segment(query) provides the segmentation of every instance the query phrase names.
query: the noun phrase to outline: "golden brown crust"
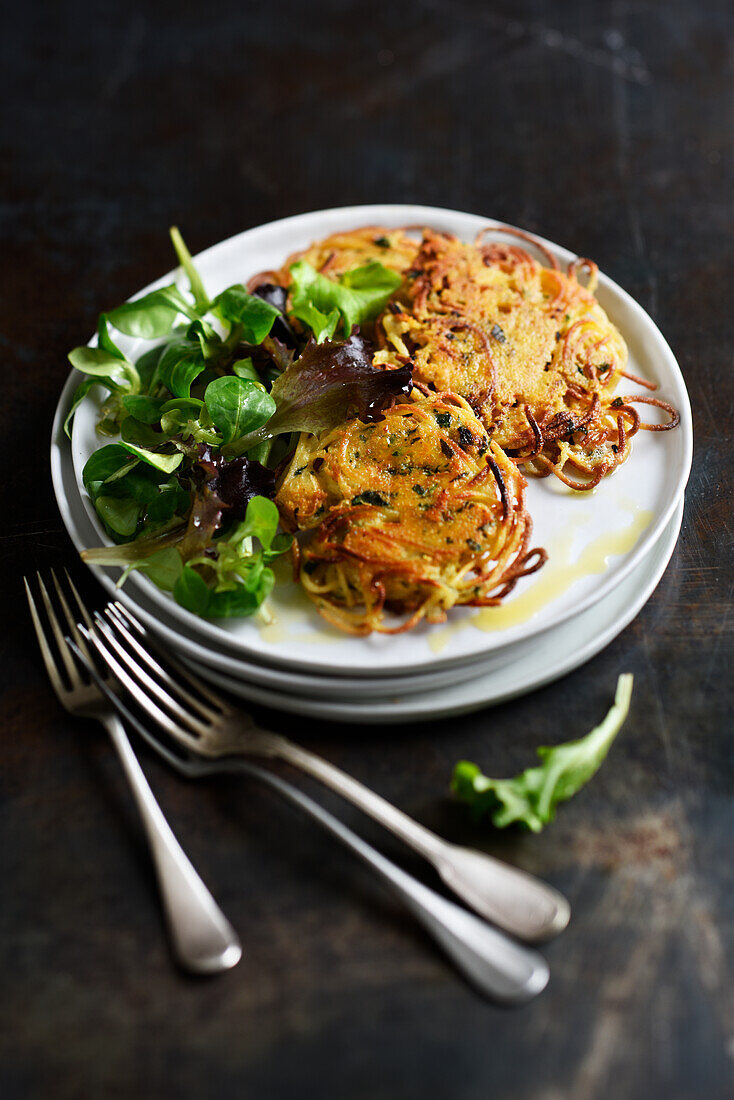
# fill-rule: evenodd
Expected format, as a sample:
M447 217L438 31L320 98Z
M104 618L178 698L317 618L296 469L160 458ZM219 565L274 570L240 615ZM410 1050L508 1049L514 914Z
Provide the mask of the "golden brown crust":
M450 607L461 604L478 606L495 603L510 591L519 576L538 568L546 558L542 550L527 554L531 525L525 506L525 481L515 466L489 438L468 403L456 395L414 392L410 399L394 406L379 423L351 422L319 438L303 437L279 484L276 500L286 527L312 530L312 536L301 544L300 576L304 587L325 617L350 633L396 632L412 628L421 618L440 622Z
M561 474L567 463L588 477L590 487L629 455L629 438L637 428L636 417L627 411L610 413L610 402L627 358L625 343L592 294L597 268L588 261L576 261L566 274L542 265L516 244L494 243L467 245L452 236L427 230L408 278L408 301L399 314L391 313L385 340L413 354L415 379L464 394L481 416L496 443L516 458L533 462L532 472ZM584 266L589 270L589 286L580 285L577 272Z
M299 545L294 567L322 615L343 630L357 634L402 632L422 620L441 621L452 606L497 604L521 577L533 572L545 562L545 550L528 550L533 525L525 505L525 481L518 467L543 477L551 472L573 489L589 490L630 455L632 437L639 429L664 430L678 423L675 410L655 397L613 397L621 376L655 389L625 371L628 349L594 296L598 268L589 260L577 260L562 273L553 254L522 231L492 225L512 239L486 241L483 230L471 246L451 235L424 228L419 241L412 226L399 229L369 226L329 237L292 256L268 279L289 285L291 264L301 258L330 278L375 260L401 273L403 282L369 332L377 346L373 364L388 368L411 362L416 389L375 423L350 422L320 437L304 435L279 478L276 500L286 529L308 533ZM643 424L633 404L639 401L662 407L670 415L668 424ZM526 242L541 252L545 265L529 254Z

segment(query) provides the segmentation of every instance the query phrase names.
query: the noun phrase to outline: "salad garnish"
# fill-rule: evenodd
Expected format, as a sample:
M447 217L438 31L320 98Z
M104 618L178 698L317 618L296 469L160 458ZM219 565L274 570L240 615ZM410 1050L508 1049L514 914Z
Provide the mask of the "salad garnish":
M188 286L188 294L174 282L100 315L95 346L73 348L68 360L85 377L75 391L64 427L70 436L74 413L95 385L108 391L97 422L98 435L114 439L93 452L83 471L83 483L108 536L116 545L85 550L84 559L95 564L123 567L120 585L133 570L142 572L192 612L210 617L250 615L260 607L275 583L271 562L292 547L292 535L278 532L279 514L274 502L276 468L296 445L299 432L319 433L354 417L374 421L395 396L410 392L411 368L384 370L372 365L372 348L357 327L373 320L401 280L380 263L363 264L333 282L302 263L292 265L290 288L264 283L251 292L238 283L210 297L177 228L169 232ZM110 330L151 344L132 359L116 344Z

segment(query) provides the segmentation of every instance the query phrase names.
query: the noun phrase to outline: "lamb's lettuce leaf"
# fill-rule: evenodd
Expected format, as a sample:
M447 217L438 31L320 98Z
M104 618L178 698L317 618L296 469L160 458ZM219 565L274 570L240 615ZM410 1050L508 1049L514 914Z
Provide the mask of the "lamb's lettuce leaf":
M276 403L272 396L254 381L235 376L224 376L211 381L204 394L204 402L213 423L219 433L224 444L228 444L246 434L258 429L272 417L276 408Z
M200 315L205 314L210 307L210 302L201 278L194 264L189 251L177 227L173 226L169 230L169 234L180 264L189 281L190 288Z
M175 480L171 481L169 471L157 461L159 456L151 456L141 448L132 447L123 443L114 443L101 448L91 455L83 470L83 483L107 532L117 542L132 538L142 530L155 529L170 521L175 512L184 513L188 510L189 495ZM183 456L179 453L176 457L179 461Z
M189 398L193 382L205 371L207 364L199 344L183 336L171 340L161 355L156 368L154 382L164 387L175 397Z
M128 564L117 583L117 588L122 585L132 571L138 571L146 575L162 590L172 592L181 575L184 567L180 553L175 547L171 546L156 551L145 558Z
M109 335L106 314L101 314L98 323L98 341L96 347L82 346L73 349L68 355L68 359L77 370L106 385L110 391L118 393L138 393L142 384L137 369L114 343ZM74 404L78 405L77 397L79 393L79 388L74 397ZM72 411L66 418L69 422Z
M177 437L191 444L201 444L220 446L222 441L202 400L197 398L178 398L165 402L161 410L160 425L162 437L168 439Z
M124 442L119 444L132 455L153 468L167 474L171 474L180 466L183 459L183 454L180 450L173 453L160 453L152 451L146 448Z
M166 403L166 399L161 397L156 398L145 395L125 395L122 399L122 403L127 412L139 422L148 425L154 425L160 422L163 407Z
M197 310L188 303L174 283L131 301L126 302L109 313L108 320L114 327L128 336L150 340L169 335L177 317L181 314L194 320L198 317Z
M243 339L250 344L260 344L269 334L275 321L280 315L280 311L273 305L259 296L251 294L241 284L231 286L217 296L213 304L213 309L221 319L232 325L241 326Z
M136 461L126 449L121 444L116 443L103 446L93 453L86 463L82 472L83 484L94 501L102 484L119 477L130 471L136 465Z
M65 418L64 423L64 431L68 438L71 438L72 430L72 423L77 409L81 404L97 380L93 377L86 377L75 390L72 397L72 401Z
M140 380L134 365L126 360L117 358L101 348L82 346L72 350L68 356L70 363L80 372L104 382L110 390L120 392L138 392L140 385Z

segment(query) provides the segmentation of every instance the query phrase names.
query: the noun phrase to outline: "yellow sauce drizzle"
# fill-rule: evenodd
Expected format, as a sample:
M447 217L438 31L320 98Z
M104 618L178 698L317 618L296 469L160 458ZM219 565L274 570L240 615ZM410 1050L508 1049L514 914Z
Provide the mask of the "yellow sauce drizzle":
M654 512L642 509L626 501L620 503L634 513L631 523L616 533L605 533L586 546L575 561L569 561L573 534L569 530L549 548L549 560L536 578L529 578L530 588L499 606L482 609L471 618L451 625L431 635L427 642L434 653L441 652L454 634L468 626L488 632L503 630L528 621L550 602L558 598L582 577L606 572L611 557L625 554L632 550L642 533L652 522Z
M314 629L313 624L316 612L313 604L306 595L300 584L294 583L291 576L281 569L280 575L276 572L276 587L267 602L268 620L262 617L255 620L258 627L261 640L268 644L277 645L291 641L324 645L344 641L344 635L335 628L331 628L325 623L323 629Z
M619 505L632 513L632 520L627 526L616 532L603 534L586 546L575 561L570 561L574 531L589 521L589 517L578 517L548 546L549 560L538 575L519 583L529 585L527 590L496 607L485 608L468 617L439 629L432 630L426 640L433 653L441 653L455 634L469 626L487 632L500 631L529 621L543 608L563 594L581 577L606 573L610 557L623 555L631 551L654 518L654 512L642 509L630 499L618 500ZM314 607L299 585L294 583L281 565L278 585L267 603L271 621L257 621L261 639L268 644L276 645L291 641L325 645L344 641L344 635L336 629L312 629Z

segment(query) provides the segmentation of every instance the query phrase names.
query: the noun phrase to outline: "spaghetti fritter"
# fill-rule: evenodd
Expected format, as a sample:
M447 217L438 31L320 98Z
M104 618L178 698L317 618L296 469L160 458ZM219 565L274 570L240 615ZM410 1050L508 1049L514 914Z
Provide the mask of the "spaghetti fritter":
M669 405L654 398L613 398L613 393L624 372L627 356L626 344L593 295L599 270L590 260L575 261L564 275L551 253L546 254L550 266L546 268L515 244L482 243L481 232L475 245L467 245L451 235L425 230L422 245L400 291L379 322L381 344L414 362L414 378L442 390L447 388L464 395L481 417L493 439L512 457L527 463L535 474L552 472L575 489L590 489L630 455L630 437L641 427L656 430L675 426L677 415ZM666 425L644 425L629 401L643 401L662 406L671 416ZM571 479L565 471L567 463L581 473L583 480ZM588 285L579 283L579 270L588 270Z
M371 226L332 236L289 258L275 277L286 288L290 281L290 265L301 258L335 281L355 267L377 261L401 274L402 282L366 335L375 339L374 365L388 370L411 364L416 389L375 424L353 420L319 437L303 435L279 479L276 501L286 528L308 532L298 552L302 585L328 621L353 634L394 633L412 628L419 620L441 621L452 606L497 604L519 579L544 563L545 550L528 551L532 525L525 504L525 481L518 468L543 476L552 472L573 489L588 490L630 456L631 437L641 428L659 431L675 426L679 418L670 405L653 397L615 397L621 377L655 388L625 371L628 353L623 339L593 295L599 271L590 260L576 260L562 273L553 254L520 231L491 227L530 241L544 255L545 266L517 243L484 242L484 232L470 245L451 235L423 228L420 241L413 226L395 230ZM660 405L670 416L667 424L643 424L632 402Z
M178 230L170 230L179 261L189 280L191 302L173 285L99 316L98 348L76 347L68 358L87 378L76 390L65 428L93 382L110 391L100 411L99 430L122 438L89 456L82 480L114 545L87 552L88 560L134 568L165 550L171 564L156 570L179 604L210 619L255 613L276 581L269 562L290 548L305 590L328 620L352 634L399 633L422 621L441 622L454 605L495 605L547 559L544 549L529 550L532 523L526 507L524 470L543 476L552 472L574 490L588 490L627 459L637 430L663 431L679 423L674 408L653 396L615 396L620 378L656 388L626 372L627 348L594 295L598 270L589 260L576 260L562 273L552 251L519 230L494 225L486 229L520 238L523 244L486 241L484 229L470 245L449 234L417 226L369 226L334 234L289 257L284 266L228 287L210 301ZM167 337L131 365L111 340L108 324L126 336ZM634 405L639 402L655 405L669 414L666 423L643 423ZM542 255L545 264L528 254L527 241ZM279 522L300 539L276 533ZM196 323L179 326L179 314Z
M491 439L467 402L456 394L414 390L410 400L394 405L379 423L364 424L356 419L321 437L302 435L295 453L280 478L276 499L285 527L313 531L301 547L301 583L326 619L353 634L396 633L409 629L422 619L441 622L452 605L495 605L511 590L518 578L536 570L545 560L544 550L528 551L532 525L525 507L525 479ZM387 610L404 617L396 626L385 620Z

